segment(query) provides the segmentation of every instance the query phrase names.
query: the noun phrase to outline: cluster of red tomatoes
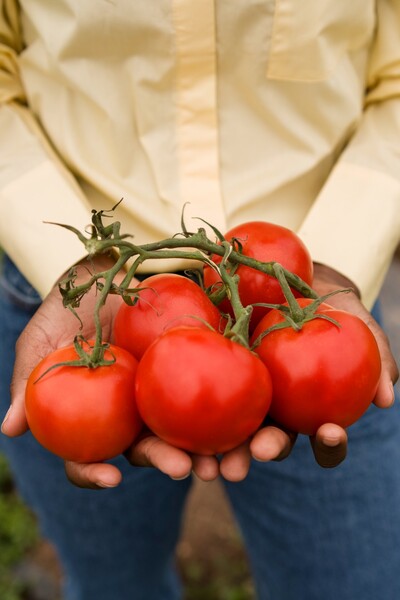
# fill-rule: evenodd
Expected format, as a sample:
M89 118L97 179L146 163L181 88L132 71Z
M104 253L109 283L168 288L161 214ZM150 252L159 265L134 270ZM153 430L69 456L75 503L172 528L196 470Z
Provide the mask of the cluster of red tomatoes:
M26 414L32 433L46 448L65 459L86 462L106 460L124 451L140 434L143 423L155 434L172 445L194 453L209 455L223 453L245 442L262 424L267 414L275 421L290 430L310 435L323 423L333 422L345 427L351 425L365 412L375 395L380 375L380 356L374 337L365 323L355 316L322 303L316 311L316 317L302 324L301 328L273 328L286 318L280 310L256 306L252 311L250 347L245 346L224 335L225 319L232 311L227 299L216 307L202 288L189 278L175 274L157 274L149 277L141 283L137 300L132 307L122 302L114 324L114 342L105 353L105 358L115 359L112 364L91 369L79 367L79 377L74 366L60 366L47 372L49 366L76 359L74 347L59 349L39 364L28 381L26 397ZM310 285L313 277L312 259L300 239L288 229L264 222L253 222L236 227L226 234L226 240L239 239L242 253L262 261L276 261ZM274 277L240 264L236 271L240 299L244 306L262 303L283 304L285 300L281 287ZM206 266L204 270L205 289L218 285L218 271ZM62 388L64 401L54 397L54 381ZM252 351L251 345L263 331L272 329ZM310 305L310 300L298 298L300 307Z

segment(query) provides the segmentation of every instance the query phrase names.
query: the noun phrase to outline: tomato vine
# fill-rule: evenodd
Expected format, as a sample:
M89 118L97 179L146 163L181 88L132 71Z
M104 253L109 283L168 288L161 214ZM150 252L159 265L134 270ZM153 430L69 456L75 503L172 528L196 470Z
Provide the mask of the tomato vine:
M235 269L240 265L250 267L275 278L296 290L305 298L318 299L317 293L301 278L274 261L262 262L241 252L241 244L226 240L216 228L210 225L216 236L216 242L207 235L205 227L200 227L194 232L187 231L182 215L181 233L165 239L141 245L134 244L130 239L130 235L121 233L121 222L115 221L106 225L104 219L113 215L117 204L111 211L93 210L90 233L86 234L69 225L53 223L67 229L75 234L85 247L89 260L97 255L113 254L115 261L111 268L98 272L92 272L85 282L76 284L76 267L72 268L68 274L59 284L63 305L75 313L83 297L95 286L98 296L94 312L94 319L96 334L93 348L91 352L91 365L102 364L103 348L102 329L100 319L100 312L109 294L118 294L128 303L132 302L132 296L138 293L138 288L130 288L132 280L140 267L145 261L155 259L180 259L208 266L217 271L223 283L222 292L209 295L213 301L220 293L227 295L232 305L234 316L233 322L227 326L226 335L249 348L249 340L248 326L252 308L243 306L238 293L238 278L235 274ZM115 283L116 275L126 267L126 274L120 283ZM213 255L223 258L218 264L211 259Z

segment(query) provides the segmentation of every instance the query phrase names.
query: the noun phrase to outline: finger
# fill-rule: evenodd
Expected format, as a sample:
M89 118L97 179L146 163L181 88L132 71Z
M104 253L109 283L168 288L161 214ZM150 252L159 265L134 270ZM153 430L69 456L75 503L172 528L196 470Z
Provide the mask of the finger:
M398 380L399 374L399 370L391 350L390 345L389 338L369 312L360 302L357 305L357 300L353 298L346 298L347 302L352 302L344 308L352 311L365 322L372 332L376 340L378 346L381 359L381 375L377 391L373 402L380 408L389 408L393 405L395 397L393 385Z
M367 325L374 335L377 342L381 358L382 368L380 381L374 402L379 408L387 408L392 406L395 397L394 392L393 385L398 379L399 375L399 371L392 353L390 347L389 339L382 329L362 303L354 294L339 295L330 297L329 303L338 308L346 310L360 317ZM320 265L316 265L314 287L321 295L332 290L336 286L335 283L340 283L339 287L347 287L351 281L344 285L337 278L342 278L342 276L326 266Z
M262 462L271 461L280 461L288 457L297 439L297 434L285 430L274 425L269 425L259 430L254 436L250 444L250 450L254 459Z
M219 475L219 464L217 458L214 456L192 455L192 469L195 475L200 479L204 481L212 481L216 479Z
M41 341L40 336L44 337L42 331L36 331L34 326L28 326L21 335L16 344L16 356L10 389L11 397L11 405L6 415L1 427L1 431L6 435L12 437L20 435L27 431L28 427L25 414L25 388L30 374L38 362L52 350L48 345L48 340Z
M223 457L220 463L220 472L224 479L233 482L242 481L247 476L251 462L251 455L248 441L234 449L226 453Z
M149 435L130 448L125 454L126 457L131 464L135 466L148 467L155 467L172 478L178 480L186 478L191 474L192 468L192 460L188 454L182 450L174 447L170 445L154 435Z
M122 480L122 476L119 470L114 465L102 463L79 463L67 461L65 463L65 471L68 478L75 486L83 488L96 489L112 488L117 486Z
M337 425L329 423L321 426L318 430L315 436L310 436L310 441L316 461L321 467L330 468L337 466L345 459L347 452L347 435L346 431Z
M373 320L369 325L374 334L377 341L381 357L382 366L381 375L377 391L375 396L374 403L381 408L390 408L393 404L395 399L394 386L399 376L399 371L396 363L390 348L389 340L386 335Z
M391 408L395 401L395 393L393 383L390 377L389 377L382 373L379 383L377 391L375 396L374 403L380 408Z

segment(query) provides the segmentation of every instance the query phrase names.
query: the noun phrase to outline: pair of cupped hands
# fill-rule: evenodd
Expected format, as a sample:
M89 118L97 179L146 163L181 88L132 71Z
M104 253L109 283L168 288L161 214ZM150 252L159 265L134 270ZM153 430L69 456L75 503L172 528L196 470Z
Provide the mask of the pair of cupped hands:
M193 455L172 446L153 435L142 436L124 455L132 465L140 467L154 467L176 480L184 479L193 473L201 480L208 481L216 479L220 475L228 481L239 481L245 478L249 470L252 459L264 462L282 460L288 457L296 441L296 435L273 424L269 424L259 429L247 442L228 452L222 457ZM22 435L28 428L24 407L25 386L31 371L42 358L57 348L70 344L77 332L77 319L63 307L58 287L54 286L22 333L16 345L16 358L11 387L11 406L2 425L2 433L11 437ZM330 304L358 315L365 321L375 335L380 351L382 362L382 374L374 402L379 408L389 408L394 402L394 385L400 372L392 355L387 337L360 300L357 293L333 295L329 300ZM317 463L322 467L335 467L345 459L347 450L347 432L333 423L326 423L320 427L315 436L309 439ZM86 464L65 462L66 477L74 484L81 487L98 489L116 487L123 477L117 467L108 463L94 463ZM322 295L340 288L355 287L351 282L332 269L316 264L313 287L318 294ZM81 302L79 314L84 325L81 332L87 339L94 336L93 313L95 294L90 291ZM113 321L121 301L118 296L109 296L101 316L104 339L112 341ZM94 265L97 271L108 269L112 264L107 257L95 258ZM88 278L84 260L78 268L78 280Z

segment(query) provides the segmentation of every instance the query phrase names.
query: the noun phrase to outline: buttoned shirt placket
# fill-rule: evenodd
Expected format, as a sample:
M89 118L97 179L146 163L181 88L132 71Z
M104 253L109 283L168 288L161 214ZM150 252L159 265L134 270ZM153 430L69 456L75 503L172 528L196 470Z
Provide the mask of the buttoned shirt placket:
M177 78L176 83L177 125L178 155L180 181L180 202L185 206L185 217L202 217L224 232L226 228L226 220L220 182L217 101L217 50L215 4L213 0L172 0L174 26L176 37ZM197 228L201 225L197 220Z

